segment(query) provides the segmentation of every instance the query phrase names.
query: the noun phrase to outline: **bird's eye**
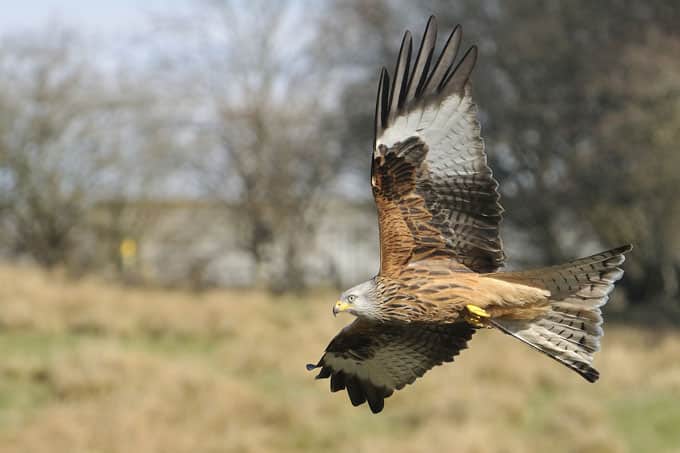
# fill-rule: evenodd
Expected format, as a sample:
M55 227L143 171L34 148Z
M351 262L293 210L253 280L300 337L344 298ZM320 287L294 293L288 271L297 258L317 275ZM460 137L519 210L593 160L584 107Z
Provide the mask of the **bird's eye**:
M348 302L352 303L356 300L357 296L355 295L349 295L347 298Z

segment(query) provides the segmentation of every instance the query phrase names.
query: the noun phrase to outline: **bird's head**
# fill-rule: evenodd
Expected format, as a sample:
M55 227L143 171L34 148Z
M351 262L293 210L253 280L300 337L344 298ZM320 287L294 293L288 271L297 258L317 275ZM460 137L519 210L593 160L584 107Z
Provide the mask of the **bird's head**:
M333 308L333 315L343 312L348 312L355 316L364 318L375 319L377 314L376 291L376 285L371 279L343 292Z

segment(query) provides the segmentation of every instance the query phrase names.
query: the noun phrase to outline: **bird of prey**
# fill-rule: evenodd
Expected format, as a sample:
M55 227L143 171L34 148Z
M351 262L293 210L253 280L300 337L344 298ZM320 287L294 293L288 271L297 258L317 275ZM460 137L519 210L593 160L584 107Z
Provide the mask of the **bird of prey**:
M334 337L317 363L308 365L308 370L320 369L317 379L330 378L330 391L346 389L353 406L367 402L373 413L382 411L385 399L433 367L452 360L464 347L478 328L495 328L524 342L594 382L600 375L590 364L600 344L602 318L600 308L623 273L620 267L631 248L630 244L561 265L521 272L497 272L505 261L499 231L502 209L499 203L498 185L487 162L475 105L472 100L469 79L478 54L474 45L457 60L461 37L461 26L454 27L438 57L434 53L437 31L434 17L430 17L412 65L412 35L405 33L392 79L385 68L381 70L375 113L375 135L371 169L371 185L378 212L380 239L380 269L377 276L344 292L333 308L333 313L348 312L357 318Z

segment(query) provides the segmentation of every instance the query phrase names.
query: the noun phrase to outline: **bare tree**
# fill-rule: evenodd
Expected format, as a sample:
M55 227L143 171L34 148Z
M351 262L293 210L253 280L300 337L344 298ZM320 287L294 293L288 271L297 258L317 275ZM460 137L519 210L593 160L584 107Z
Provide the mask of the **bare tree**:
M255 263L258 284L265 284L275 289L296 289L304 286L303 260L305 251L319 224L322 206L317 197L332 184L341 151L325 130L332 129L329 112L333 101L331 80L315 66L310 47L318 37L318 30L312 25L313 3L255 1L244 4L227 1L207 1L187 17L164 18L163 25L176 34L181 29L184 45L195 43L178 56L174 54L174 71L184 72L189 58L193 67L183 75L182 86L192 88L193 103L185 110L190 117L184 124L201 132L197 144L201 151L192 150L191 158L203 191L207 196L220 200L230 221L241 226L242 236L239 242ZM300 8L309 8L305 15Z
M89 122L85 120L86 112L92 112L91 98L87 94L87 84L92 82L85 61L77 56L74 35L60 29L49 41L40 39L21 39L27 36L5 38L0 49L0 82L3 86L1 135L4 215L2 219L4 231L16 251L28 253L43 265L50 266L63 262L72 244L72 235L84 213L85 198L91 182L85 175L90 172L87 166L102 157L92 136ZM90 154L92 159L79 159L82 154Z
M98 68L91 53L76 33L56 25L50 25L44 30L5 36L0 43L0 166L0 225L4 247L17 254L26 254L42 265L49 267L64 264L90 266L109 237L101 232L121 228L123 216L117 216L104 228L100 216L93 215L93 207L103 200L127 200L130 195L138 196L141 192L140 181L149 180L140 171L142 142L140 126L150 123L149 111L142 112L150 102L139 91L129 92L130 84L124 86L117 82L114 74L106 74ZM105 251L103 262L113 262ZM144 136L144 143L150 142L153 135Z
M592 186L583 184L582 196L588 203L587 218L593 225L597 225L598 233L609 242L619 241L623 238L633 238L638 246L628 277L631 300L637 304L651 297L654 302L677 306L680 295L680 236L677 229L680 224L680 198L676 195L680 186L680 154L677 149L680 138L680 82L677 76L680 71L680 34L650 29L621 54L621 66L627 69L592 81L591 88L593 96L608 100L614 104L598 122L594 147L599 152L582 154L571 162L575 172L584 175L583 181L597 181L603 185L597 198L592 198ZM608 171L601 171L603 166L599 161L601 155L607 156L606 166L614 167Z

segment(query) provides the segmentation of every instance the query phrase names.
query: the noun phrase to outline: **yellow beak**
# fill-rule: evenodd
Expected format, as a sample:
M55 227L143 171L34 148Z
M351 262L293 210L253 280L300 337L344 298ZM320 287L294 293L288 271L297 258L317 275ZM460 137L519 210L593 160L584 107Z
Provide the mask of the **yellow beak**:
M346 311L350 308L350 304L346 302L339 300L335 303L335 304L333 308L333 313L335 317L338 313Z

